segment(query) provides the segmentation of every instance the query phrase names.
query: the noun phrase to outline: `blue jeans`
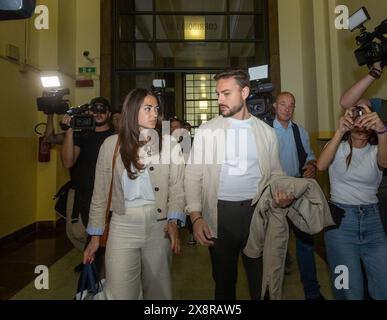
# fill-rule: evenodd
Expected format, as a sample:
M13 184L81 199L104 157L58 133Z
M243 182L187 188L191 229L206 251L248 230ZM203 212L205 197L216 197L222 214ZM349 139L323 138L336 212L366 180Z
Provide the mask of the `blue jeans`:
M331 270L332 286L336 299L345 300L359 300L364 299L364 282L361 263L363 263L368 282L368 287L369 295L374 299L387 299L387 238L384 232L380 218L378 205L345 205L336 203L337 206L345 210L345 214L339 227L331 228L325 232L325 240L328 262ZM345 274L341 271L335 274L335 268L341 265L348 268L348 289L344 288L342 289L335 287L335 279Z
M315 262L314 249L314 245L313 236L305 233L301 231L295 227L293 227L294 232L296 237L296 249L297 263L299 268L301 280L303 284L304 290L305 299L314 299L320 297L320 287L317 278L316 266Z

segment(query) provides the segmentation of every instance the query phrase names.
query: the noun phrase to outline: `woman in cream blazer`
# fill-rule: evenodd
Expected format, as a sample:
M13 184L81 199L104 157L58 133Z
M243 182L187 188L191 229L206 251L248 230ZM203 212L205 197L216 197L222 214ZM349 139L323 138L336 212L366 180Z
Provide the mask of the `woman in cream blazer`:
M126 98L123 108L120 133L105 140L100 150L96 168L96 175L87 231L91 236L91 240L84 253L84 263L93 262L105 227L105 215L110 187L112 181L111 219L105 257L106 275L105 292L107 299L137 299L141 295L146 299L172 299L170 270L172 253L180 253L180 244L178 226L185 224L183 183L184 179L184 161L178 145L170 136L160 139L158 134L162 118L157 99L153 93L145 89L134 89ZM113 175L112 176L113 154L116 155Z

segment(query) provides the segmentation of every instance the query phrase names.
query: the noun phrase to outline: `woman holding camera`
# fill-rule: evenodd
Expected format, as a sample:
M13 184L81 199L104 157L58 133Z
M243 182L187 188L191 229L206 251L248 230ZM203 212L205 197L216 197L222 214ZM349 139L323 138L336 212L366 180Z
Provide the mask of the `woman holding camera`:
M362 268L362 263L368 282L368 290L372 299L387 299L387 238L384 232L379 213L377 194L377 190L382 178L382 169L387 167L387 135L385 126L377 114L371 111L367 105L361 105L347 110L344 116L340 119L338 128L334 136L323 150L317 162L317 169L322 170L329 169L331 192L331 202L335 208L343 213L340 223L325 232L325 242L328 262L330 267L333 287L336 299L364 299L364 284Z
M145 89L134 89L126 98L123 108L120 133L107 139L101 147L97 163L93 196L90 211L90 218L87 230L92 238L84 253L84 263L89 263L93 261L105 227L105 212L108 202L110 185L112 180L112 196L111 209L113 213L111 219L105 257L106 273L105 293L107 298L123 300L136 299L142 295L144 299L162 300L172 299L170 270L172 252L179 253L180 247L178 228L179 220L184 224L185 219L184 208L185 204L183 187L184 171L184 162L178 145L170 137L161 139L158 133L162 118L157 99L153 93Z

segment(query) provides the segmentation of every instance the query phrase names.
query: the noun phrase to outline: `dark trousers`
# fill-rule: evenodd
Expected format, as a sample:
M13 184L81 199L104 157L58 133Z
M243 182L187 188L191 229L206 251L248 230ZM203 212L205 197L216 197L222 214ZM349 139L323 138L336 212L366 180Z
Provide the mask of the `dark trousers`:
M251 220L255 208L251 206L251 200L240 202L219 201L218 202L218 238L214 240L214 245L209 248L212 266L212 272L215 283L215 300L236 300L236 287L238 268L238 258L245 246L248 238ZM249 258L242 253L242 259L245 271L246 271L249 288L250 296L253 300L260 299L261 288L262 284L262 258Z
M303 283L305 299L314 299L320 297L320 286L317 277L316 265L315 260L314 251L315 253L314 245L314 241L313 236L305 233L300 230L290 223L295 235L296 239L296 253L299 270L302 283Z

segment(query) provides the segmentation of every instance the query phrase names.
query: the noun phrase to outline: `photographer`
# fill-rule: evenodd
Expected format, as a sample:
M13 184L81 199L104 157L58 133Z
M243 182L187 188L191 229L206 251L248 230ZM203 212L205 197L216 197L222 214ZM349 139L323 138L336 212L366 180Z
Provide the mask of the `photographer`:
M374 299L387 299L387 274L385 270L387 263L387 239L384 233L379 213L377 190L382 177L382 170L387 167L387 133L384 125L377 113L371 111L365 104L360 107L354 107L346 111L345 115L340 119L339 124L334 136L324 148L317 162L317 168L322 171L329 169L331 203L342 213L341 220L335 224L337 225L325 231L325 241L327 257L331 271L333 288L336 299L344 299L357 300L364 299L364 285L362 267L363 266L367 277L369 295ZM337 282L337 266L346 266L349 272L348 277L348 284L345 289L340 289L335 286Z
M387 121L387 99L378 98L366 99L362 96L366 91L374 82L382 77L384 64L381 62L375 62L368 74L356 83L342 95L340 102L341 105L345 110L360 104L365 104L371 107L379 116L386 127ZM387 170L384 170L383 174L383 178L379 187L378 193L381 219L384 226L385 233L387 234Z
M91 99L89 113L95 117L96 126L94 131L83 131L78 135L74 137L74 129L68 128L65 134L61 156L63 164L66 168L71 168L77 163L78 167L79 183L76 195L79 200L79 208L83 225L87 227L89 216L89 209L93 190L95 174L96 163L100 147L106 138L115 133L111 129L108 123L110 116L110 105L108 101L102 97ZM61 123L70 127L71 118L69 115L65 115Z

